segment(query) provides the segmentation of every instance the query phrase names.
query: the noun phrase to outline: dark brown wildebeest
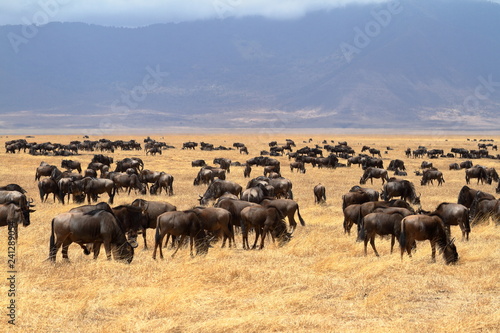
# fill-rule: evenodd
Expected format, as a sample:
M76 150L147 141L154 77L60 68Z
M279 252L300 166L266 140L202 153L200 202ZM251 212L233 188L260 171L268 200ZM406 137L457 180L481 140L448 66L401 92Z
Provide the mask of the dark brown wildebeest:
M459 170L461 169L458 163L453 163L449 164L449 170Z
M486 169L485 167L486 175L487 173L488 184L491 184L492 180L493 181L499 182L499 176L495 169L496 168L491 167L487 167Z
M198 173L196 177L193 182L193 185L197 186L198 185L203 184L208 185L212 182L213 178L212 170L210 169L206 169L202 168Z
M50 165L44 162L41 162L40 166L36 168L35 180L39 180L41 176L46 176L50 177L54 169L56 169L58 168L54 165Z
M226 178L226 170L221 168L212 168L210 169L211 173L211 182L212 182L217 178L221 180L225 180Z
M107 258L110 261L112 253L116 260L124 260L129 263L133 260L134 251L132 245L128 243L124 233L120 227L116 218L113 214L107 211L98 209L87 213L78 212L58 214L52 221L49 254L49 259L55 263L57 253L62 244L62 253L63 259L69 260L68 253L68 248L71 243L75 242L85 249L87 244L93 244L94 260L98 257L101 244L104 244Z
M436 243L440 249L447 264L456 263L459 258L454 241L448 237L445 226L441 218L436 215L411 215L404 218L401 222L401 231L399 241L401 252L401 259L402 261L405 249L411 258L411 249L415 241L420 241L429 240L431 245L432 253L432 261L435 262Z
M96 170L92 169L86 169L84 172L84 176L82 177L86 177L97 178L97 174ZM104 174L101 169L101 178L106 178L102 176Z
M245 153L247 155L249 154L248 149L247 147L243 147L239 148L240 155L241 154Z
M291 234L287 232L286 224L283 220L283 216L278 208L271 206L265 207L257 205L259 206L251 206L244 208L241 212L241 222L242 230L243 248L248 250L250 247L248 241L248 233L249 229L253 228L255 233L255 240L252 249L256 248L259 236L261 237L261 241L259 249L263 249L264 245L265 237L268 232L271 232L272 238L278 238L281 244L288 242L291 238Z
M290 232L293 233L297 225L297 223L294 217L296 211L300 224L305 227L305 222L301 216L298 203L290 199L265 199L261 201L261 205L265 207L273 206L280 210L281 214L286 218L287 216L290 227Z
M192 210L197 214L201 224L202 228L211 233L218 231L219 233L222 232L223 236L222 248L224 248L227 239L229 239L229 247L236 246L234 235L233 226L231 223L231 216L230 212L225 209L221 208L211 207L197 207Z
M230 173L231 160L227 158L215 158L213 161L214 164L219 164L220 168L227 171L227 173Z
M162 172L162 173L158 180L151 186L150 190L150 194L152 195L161 194L163 188L165 192L168 196L172 196L174 194L173 189L173 185L174 177L171 175L164 172Z
M294 199L293 198L292 187L293 187L292 183L289 179L280 177L278 178L270 178L269 181L269 185L273 187L274 189L274 194L276 198Z
M500 193L500 183L499 181L497 188L495 189L496 191L496 193Z
M369 167L383 168L383 160L379 158L369 157L371 156L366 156L361 159L361 165L363 170L365 170Z
M410 181L401 179L392 178L383 186L383 190L381 194L381 198L386 201L390 200L394 197L400 196L402 200L409 202L414 205L420 205L420 195L417 196L414 185Z
M138 171L142 171L144 167L144 163L143 162L140 158L134 157L132 158L124 158L123 160L119 161L116 162L116 167L115 172L126 172L127 169L132 168L137 170Z
M326 189L324 185L320 184L319 184L314 187L313 191L315 199L315 204L320 204L326 202Z
M481 193L483 192L478 191L470 207L470 219L473 223L477 223L479 221L487 219L491 217L497 225L500 221L500 200L497 199L481 198Z
M77 170L80 174L82 171L82 170L80 162L71 160L62 160L61 167L66 169L70 171L75 170Z
M199 159L197 160L195 160L191 162L191 166L194 167L202 167L207 165L205 161L206 160Z
M17 184L8 184L8 185L0 187L0 191L15 191L19 192L23 194L27 193L27 191L22 188L22 187Z
M293 172L294 169L297 169L297 172L305 173L306 171L305 166L304 168L304 163L299 161L300 162L294 162L290 163L290 170Z
M382 184L384 184L384 182L389 180L388 173L387 175L387 170L378 168L370 167L369 167L365 169L364 173L360 179L360 184L366 184L366 180L369 179L371 180L371 184L373 184L373 178L381 178L382 180Z
M231 224L236 228L241 228L241 210L249 206L257 206L258 204L237 199L233 198L229 198L224 196L218 200L214 206L219 208L223 208L231 213Z
M152 147L146 150L146 155L151 154L149 155L156 156L154 155L158 154L162 155L162 149L159 147Z
M431 162L423 161L421 164L421 169L431 168L433 167L433 163Z
M460 163L460 168L463 169L468 169L473 167L473 162L469 160L465 161L464 161Z
M140 181L145 185L147 191L149 188L148 184L151 183L155 183L161 175L161 172L149 170L150 169L144 169L140 172L139 177Z
M458 204L461 204L468 208L470 208L473 202L477 195L478 200L482 198L490 199L491 200L495 200L494 196L488 193L472 189L465 185L466 186L463 186L459 193L457 201Z
M462 240L469 240L470 227L469 218L469 212L468 208L463 205L454 203L448 203L444 202L438 205L438 207L429 215L436 215L440 217L445 225L448 237L451 237L450 228L451 225L459 225L462 232Z
M249 179L252 169L250 165L245 165L244 174L244 178L247 178L248 177Z
M350 205L355 204L359 204L370 201L377 201L378 199L378 194L376 199L371 193L370 193L359 187L359 190L352 190L342 196L342 208L343 210Z
M108 179L82 178L81 183L83 192L87 197L88 204L92 203L91 202L91 196L95 203L97 200L97 195L107 193L109 197L109 203L113 204L114 197L116 193L116 185L112 180Z
M136 190L136 194L138 190L140 194L146 194L145 186L141 182L136 174L118 173L111 178L114 183L118 193L118 189L123 188L128 189L128 194L129 196L132 189Z
M241 195L241 200L246 201L257 203L260 203L264 198L264 193L263 188L265 189L264 185L260 184L259 185L244 190Z
M209 201L217 199L227 192L235 195L240 196L242 191L242 187L238 184L234 182L225 180L215 180L207 189L203 196L200 196L200 205L207 205Z
M377 156L381 157L381 154L379 149L371 148L368 149L370 153L372 156L373 158L375 155L379 155Z
M209 245L206 238L206 234L196 213L192 210L186 211L172 211L166 212L158 216L155 237L155 246L152 257L156 260L156 252L159 247L160 258L163 259L163 255L162 246L163 238L167 235L166 243L171 236L181 236L176 250L172 253L172 259L183 243L185 238L188 236L190 237L190 255L193 256L193 247L196 242L196 254L203 253L207 253Z
M347 166L349 166L349 167L353 164L358 164L358 167L360 167L362 163L362 158L366 156L361 155L357 155L359 156L349 157L347 160Z
M56 196L59 202L63 202L58 184L53 179L49 178L45 178L40 181L39 181L38 185L41 202L46 202L47 199L50 193L54 194L53 195L53 200L55 204L56 201Z
M13 203L9 203L7 204L0 204L0 227L4 226L8 226L8 230L12 229L14 233L14 236L17 241L18 238L18 225L21 224L26 227L28 225L24 217L23 211L17 204Z
M377 258L379 254L375 246L375 236L378 235L382 236L391 235L391 247L390 252L392 255L396 237L399 239L400 233L401 220L405 217L413 214L408 210L401 208L400 211L404 210L407 211L403 213L397 212L388 213L386 212L375 212L367 214L363 219L362 223L362 227L360 231L359 238L364 240L364 254L367 255L367 244L369 240L371 245Z
M143 230L142 233L144 241L144 250L148 249L146 239L146 232L147 228L156 229L157 217L162 214L169 211L176 211L176 206L173 205L166 202L152 201L148 201L141 199L135 199L130 205L135 206L141 208L145 215L142 226Z
M423 175L421 181L421 185L425 185L430 181L431 185L432 184L434 179L438 181L438 186L445 182L442 172L438 170L431 169L427 169L423 171Z
M480 180L482 185L484 182L488 182L488 176L486 172L485 168L484 168L480 166L476 166L465 170L465 179L467 184L469 184L471 178L477 178L477 183L478 185Z
M404 161L397 159L393 160L392 159L388 167L387 168L388 171L396 171L397 169L402 170L406 170L404 163Z

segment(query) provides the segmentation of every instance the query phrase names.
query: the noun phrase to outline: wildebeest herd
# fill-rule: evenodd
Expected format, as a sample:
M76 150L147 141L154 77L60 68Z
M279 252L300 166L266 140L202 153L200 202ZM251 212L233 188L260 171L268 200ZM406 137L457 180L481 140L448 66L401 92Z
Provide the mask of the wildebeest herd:
M355 185L342 196L343 225L346 235L356 223L357 241L363 241L366 256L368 241L376 256L375 235L391 235L391 254L398 239L402 259L405 251L410 257L417 241L430 240L433 261L437 245L447 264L458 262L459 258L454 240L450 236L450 225L459 225L463 240L468 242L472 221L491 217L500 222L500 202L493 195L468 187L472 178L477 178L477 184L500 182L495 168L472 164L471 158L499 158L489 154L486 146L477 152L454 147L446 156L443 150L420 147L416 150L406 149L406 158L454 158L458 155L467 161L449 164L449 171L465 169L465 183L458 195L457 203L442 202L432 211L423 210L420 203L421 196L409 179L389 177L389 170L396 176L406 176L408 172L402 159L391 160L388 168L384 170L381 150L364 146L359 155L345 142L331 145L297 148L293 140L287 139L285 143L269 142L270 152L266 151L241 163L222 157L214 158L212 167L203 160L193 160L190 165L199 169L194 177L193 186L206 185L207 189L199 199L200 205L180 212L176 207L164 201L155 201L138 198L128 204L112 207L116 195L134 191L135 195L174 195L174 176L166 172L146 169L143 160L136 156L117 161L110 155L94 154L86 169L81 167L82 161L62 159L60 167L43 162L35 168L35 179L38 183L40 201L45 202L51 193L54 202L83 204L87 198L87 204L58 215L52 219L49 240L49 260L55 261L58 249L62 247L62 257L67 260L69 244L77 243L87 255L92 253L96 259L103 244L108 260L112 257L131 263L140 233L144 239L144 249L148 249L146 238L147 228L155 229L154 259L158 250L163 259L163 249L170 241L175 248L172 258L188 237L191 255L207 253L213 242L222 237L222 246L236 247L235 234L240 232L244 249L264 248L266 236L282 245L290 241L297 226L296 214L301 225L305 226L298 204L294 199L292 181L281 175L281 162L272 156L283 156L287 150L290 170L305 175L307 167L336 169L356 164L363 169L359 184L364 186L368 180L380 179L384 188L380 191ZM47 143L31 144L22 139L5 143L6 153L19 153L26 150L33 155L78 155L79 151L112 153L119 148L126 150L142 150L141 144L135 141L107 140L72 142L67 145ZM17 238L17 224L28 226L34 205L24 189L15 183L0 188L0 226L14 225ZM445 185L443 172L435 168L431 162L423 161L415 174L423 176L419 185ZM263 175L253 178L244 186L226 178L231 172L231 166L244 166L244 177L249 178L253 168L262 167ZM162 150L175 147L148 138L144 140L146 155L162 155ZM325 205L327 188L322 183L310 185L315 204ZM224 151L234 149L200 142L186 142L181 149L194 150L199 146L204 150ZM243 143L234 143L233 148L248 155L248 148ZM250 231L255 237L251 246L248 239ZM104 194L109 201L97 203ZM73 153L57 153L63 150ZM367 150L371 155L362 154ZM500 184L495 191L500 192Z

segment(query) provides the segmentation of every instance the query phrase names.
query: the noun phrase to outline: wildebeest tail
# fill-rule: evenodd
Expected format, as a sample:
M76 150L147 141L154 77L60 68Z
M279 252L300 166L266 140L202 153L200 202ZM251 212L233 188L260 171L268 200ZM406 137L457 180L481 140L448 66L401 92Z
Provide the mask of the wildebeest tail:
M49 244L49 258L53 258L53 253L55 249L55 243L54 226L54 220L56 219L52 219L51 224L51 234Z
M160 228L158 222L157 220L157 225L155 233L155 248L157 245L161 247L161 241Z
M468 233L471 231L470 224L469 210L468 209L464 211L464 217L463 215L464 221L464 231Z
M366 235L366 232L363 226L364 226L364 218L361 218L361 221L358 221L358 241L364 240Z
M399 239L400 248L406 248L406 242L405 227L404 223L405 219L402 219L400 223L401 223L401 229Z
M300 214L299 206L297 204L297 212L299 219L301 225L304 226L305 226L305 221L303 219Z

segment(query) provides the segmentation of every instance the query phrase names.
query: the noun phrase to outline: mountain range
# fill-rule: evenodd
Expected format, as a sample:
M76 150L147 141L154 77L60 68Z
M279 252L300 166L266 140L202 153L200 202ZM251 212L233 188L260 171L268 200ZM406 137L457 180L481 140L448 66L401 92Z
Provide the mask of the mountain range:
M0 133L45 131L104 133L144 130L156 131L171 128L222 128L226 129L249 128L304 128L462 130L497 130L500 118L500 4L467 0L408 0L368 5L350 5L335 9L313 12L296 19L276 20L257 17L231 18L160 24L134 28L108 27L78 23L51 23L41 26L0 25L0 89Z

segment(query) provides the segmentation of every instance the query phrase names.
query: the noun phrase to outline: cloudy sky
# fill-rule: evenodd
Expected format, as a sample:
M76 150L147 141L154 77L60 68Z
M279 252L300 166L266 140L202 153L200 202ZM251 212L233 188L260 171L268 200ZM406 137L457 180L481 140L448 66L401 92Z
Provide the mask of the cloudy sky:
M387 2L387 0L0 0L0 25L15 24L36 24L41 25L52 21L67 22L82 22L110 26L141 26L158 23L190 21L200 19L235 17L258 15L279 19L286 19L299 17L310 11L325 9L329 9L354 3L358 4ZM490 0L489 1L500 2L500 0Z

